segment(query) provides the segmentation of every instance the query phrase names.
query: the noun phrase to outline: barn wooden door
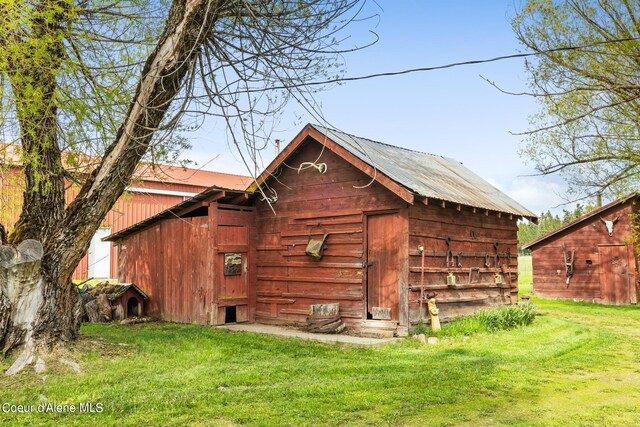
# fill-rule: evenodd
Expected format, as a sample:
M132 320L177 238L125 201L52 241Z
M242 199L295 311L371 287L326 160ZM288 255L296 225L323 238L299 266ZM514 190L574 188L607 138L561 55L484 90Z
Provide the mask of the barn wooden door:
M400 260L398 247L400 240L397 235L401 227L401 219L398 213L367 215L367 254L366 265L367 269L366 282L366 293L367 318L372 318L372 307L391 308L391 320L398 320L398 289Z
M218 284L218 324L247 321L249 313L249 283L251 265L249 240L253 222L254 212L223 208L218 206L216 241L217 245L216 280Z
M600 283L602 302L606 304L630 304L630 296L631 275L629 267L629 260L628 247L625 245L617 245L613 246L599 246L600 262Z

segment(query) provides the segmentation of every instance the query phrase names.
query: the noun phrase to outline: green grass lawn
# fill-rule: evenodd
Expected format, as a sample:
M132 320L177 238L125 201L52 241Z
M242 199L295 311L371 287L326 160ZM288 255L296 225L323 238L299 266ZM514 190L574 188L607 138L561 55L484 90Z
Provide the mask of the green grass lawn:
M87 402L104 404L103 413L0 413L0 425L109 426L310 425L414 425L418 426L499 425L579 426L636 425L640 416L640 309L636 307L609 307L550 301L534 300L541 314L531 326L510 331L444 340L435 345L422 345L413 340L380 347L366 348L323 344L269 336L227 332L209 327L157 323L127 326L112 324L83 325L82 336L71 351L84 370L78 375L65 366L54 364L45 378L32 372L0 378L0 402L36 406L43 401L76 407ZM1 362L5 370L10 361Z

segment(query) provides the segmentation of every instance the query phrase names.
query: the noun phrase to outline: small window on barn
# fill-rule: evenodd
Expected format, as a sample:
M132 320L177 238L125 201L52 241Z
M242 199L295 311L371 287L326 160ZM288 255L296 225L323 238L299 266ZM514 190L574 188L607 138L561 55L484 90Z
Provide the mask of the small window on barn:
M592 265L593 263L594 262L590 259L587 259L586 262L587 265Z
M242 259L242 253L224 253L224 275L226 276L241 275Z

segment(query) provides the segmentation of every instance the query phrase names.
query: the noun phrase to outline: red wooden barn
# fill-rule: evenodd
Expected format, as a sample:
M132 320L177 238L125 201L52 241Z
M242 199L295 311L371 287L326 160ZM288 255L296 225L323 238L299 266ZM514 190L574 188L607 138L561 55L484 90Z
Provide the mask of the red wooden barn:
M206 323L247 320L268 323L304 323L311 305L339 303L341 317L351 330L386 330L405 334L409 326L426 317L426 296L436 293L441 315L445 319L499 304L514 304L517 300L517 219L524 217L535 220L535 215L452 159L400 148L308 124L266 169L249 191L254 192L251 200L236 194L209 204L206 217L184 218L195 211L172 209L181 219L164 216L156 223L144 223L137 229L130 228L108 238L127 250L120 279L138 284L150 297L150 307L167 307L161 314L167 319L185 321L190 309L185 307L206 285L203 280L226 281L225 268L241 258L247 285L235 294L228 294L223 282L212 283L215 296L192 312L191 320ZM162 269L172 269L171 276L140 266L163 253ZM225 220L245 229L220 232L221 216L219 201L224 199ZM190 230L189 237L161 235L163 227ZM194 264L203 251L214 257L216 265ZM196 235L192 232L208 224L209 228ZM181 225L186 221L197 222L197 227Z
M135 283L149 298L145 305L145 315L160 317L165 320L186 323L215 324L248 320L254 316L250 310L256 306L249 284L254 282L255 246L254 208L246 205L250 202L248 193L235 190L225 190L212 187L192 198L136 224L111 235L106 239L116 242L119 256L119 278L121 282Z
M157 165L153 167L144 163L138 169L133 180L126 193L114 205L92 239L88 252L80 262L73 275L73 279L84 280L91 278L104 279L117 277L117 254L110 244L100 241L103 237L121 230L191 197L212 186L242 190L253 180L249 177L173 166ZM23 181L20 147L13 145L0 145L0 222L9 229L18 218L22 205ZM79 189L77 185L69 185L66 192L66 198L69 203L77 196ZM86 157L86 162L95 163L100 159Z
M637 303L638 285L638 266L633 243L633 230L639 194L633 193L597 209L523 246L532 251L534 294L541 297L587 301L616 305Z

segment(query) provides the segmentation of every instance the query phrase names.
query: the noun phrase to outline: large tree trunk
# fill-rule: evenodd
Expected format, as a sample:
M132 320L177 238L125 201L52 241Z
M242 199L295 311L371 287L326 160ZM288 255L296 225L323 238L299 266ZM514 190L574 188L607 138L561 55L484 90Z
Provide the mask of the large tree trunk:
M89 246L93 234L130 181L136 167L149 147L154 131L159 127L172 101L181 90L188 70L192 66L213 23L220 15L222 0L174 0L165 29L155 50L147 60L126 118L98 167L92 174L70 206L65 210L61 191L64 183L60 164L60 153L51 129L55 132L55 126L46 128L45 138L33 138L39 133L21 128L21 138L26 142L30 153L36 153L41 162L50 165L46 179L52 181L52 186L43 186L42 181L32 169L24 168L28 183L34 183L25 195L25 210L8 240L16 246L0 246L0 343L5 354L20 345L24 346L23 352L6 374L11 374L36 361L39 353L49 351L55 344L76 338L79 330L82 310L77 290L71 282L71 275Z
M24 349L7 373L8 375L18 372L25 366L34 362L37 354L43 350L48 351L54 343L62 340L75 338L82 310L77 297L77 291L70 287L63 289L42 274L41 263L43 252L42 244L35 240L25 240L16 247L10 246L0 246L0 343L4 353L23 343ZM56 304L72 308L67 312L60 312Z

